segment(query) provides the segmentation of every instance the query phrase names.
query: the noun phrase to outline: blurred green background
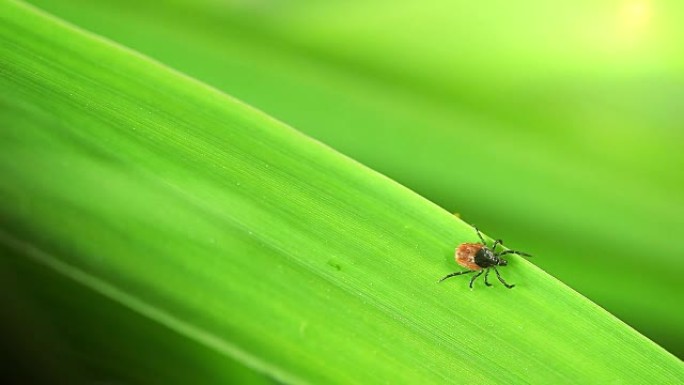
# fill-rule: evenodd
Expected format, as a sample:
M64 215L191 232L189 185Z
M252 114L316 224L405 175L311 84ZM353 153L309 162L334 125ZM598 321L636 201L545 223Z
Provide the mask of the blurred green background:
M273 1L74 1L30 0L35 5L74 24L143 53L246 102L405 185L513 247L535 254L534 262L680 357L684 357L684 280L684 150L684 2L635 0L605 1L405 1L285 2Z

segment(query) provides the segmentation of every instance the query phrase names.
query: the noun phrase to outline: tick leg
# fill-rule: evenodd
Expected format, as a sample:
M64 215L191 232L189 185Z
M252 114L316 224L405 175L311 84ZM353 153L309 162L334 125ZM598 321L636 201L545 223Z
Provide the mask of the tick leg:
M469 285L469 286L472 290L473 287L473 284L476 279L485 272L483 271L485 270L480 270L480 272L471 278Z
M496 251L495 250L498 245L503 245L503 241L501 239L497 239L499 240L496 240L491 248L492 251Z
M475 271L469 270L467 271L463 271L451 273L447 275L438 281L439 282L441 282L451 277L457 276L459 275L472 273Z
M497 254L498 256L502 256L508 254L514 254L526 257L531 257L533 256L529 254L524 252L513 250L507 250Z
M490 268L487 268L484 279L486 287L487 286L494 286L488 282L488 276L490 272Z
M482 244L486 246L487 244L484 239L482 235L477 227L473 226L478 235L480 239Z
M500 274L496 268L497 267L493 267L500 282L505 286L510 289L514 287L515 286L514 284L510 285L506 283L506 282L500 275Z

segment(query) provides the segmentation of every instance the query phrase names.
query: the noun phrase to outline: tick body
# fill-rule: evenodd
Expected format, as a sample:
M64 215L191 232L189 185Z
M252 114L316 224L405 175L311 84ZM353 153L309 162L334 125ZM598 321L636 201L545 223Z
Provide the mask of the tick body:
M501 256L508 254L514 254L529 257L532 255L523 252L512 250L508 250L497 253L496 247L503 244L503 240L496 240L493 244L491 248L487 246L486 242L477 228L474 228L482 243L463 243L456 248L455 255L455 261L461 266L469 270L451 273L442 278L439 282L452 277L465 274L476 273L470 280L469 287L472 288L476 279L484 273L485 275L485 285L492 286L487 279L491 269L494 270L500 282L509 289L516 285L509 284L502 278L496 266L506 266L508 261Z

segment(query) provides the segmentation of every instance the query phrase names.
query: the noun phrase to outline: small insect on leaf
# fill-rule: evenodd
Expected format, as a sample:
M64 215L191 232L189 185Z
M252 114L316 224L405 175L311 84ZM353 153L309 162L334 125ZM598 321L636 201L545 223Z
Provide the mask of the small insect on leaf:
M514 287L514 284L508 284L501 276L496 266L506 266L509 262L501 256L508 254L514 254L526 257L531 257L530 254L514 250L508 250L497 253L496 250L497 246L503 245L503 241L499 239L494 242L490 249L479 230L475 226L474 228L477 234L480 239L481 243L462 243L456 248L455 255L455 261L461 266L469 270L450 273L438 281L441 282L451 277L473 273L477 273L470 279L469 286L472 290L475 280L484 273L485 286L493 286L487 279L492 268L496 274L499 281L506 287L510 289Z

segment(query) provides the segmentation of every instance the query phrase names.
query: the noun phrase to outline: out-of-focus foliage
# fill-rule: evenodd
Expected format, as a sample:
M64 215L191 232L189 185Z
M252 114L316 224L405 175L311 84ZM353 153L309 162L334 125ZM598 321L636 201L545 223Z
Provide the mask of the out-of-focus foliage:
M232 94L391 177L511 244L533 252L539 265L678 355L684 355L684 313L682 306L684 263L684 150L684 58L683 42L684 6L679 1L490 1L478 2L423 1L303 2L238 1L230 4L214 1L125 2L32 0L37 5L84 28L100 33Z

